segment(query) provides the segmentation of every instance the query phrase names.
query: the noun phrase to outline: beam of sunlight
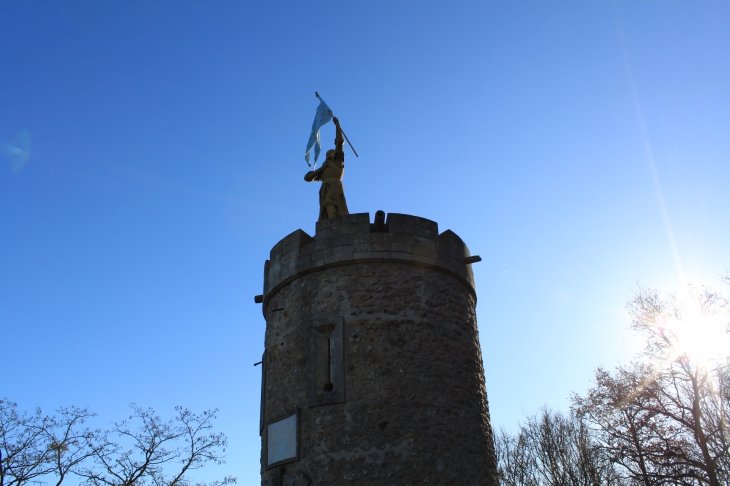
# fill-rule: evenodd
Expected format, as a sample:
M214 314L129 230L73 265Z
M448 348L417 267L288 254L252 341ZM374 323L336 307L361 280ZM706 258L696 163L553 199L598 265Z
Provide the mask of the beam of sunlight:
M686 282L683 267L675 239L669 215L666 206L661 184L658 173L646 125L640 100L636 86L631 63L626 47L622 30L617 21L617 26L621 49L632 95L633 102L636 112L637 120L640 127L646 158L652 175L653 183L670 247L675 265L680 280L684 285Z

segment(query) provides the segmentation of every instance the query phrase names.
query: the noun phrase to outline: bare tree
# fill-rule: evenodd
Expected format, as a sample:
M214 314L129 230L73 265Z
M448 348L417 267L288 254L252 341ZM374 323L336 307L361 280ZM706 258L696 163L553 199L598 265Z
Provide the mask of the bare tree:
M98 437L99 431L81 427L88 418L95 416L86 409L72 408L62 408L58 410L58 415L50 417L48 425L43 431L46 438L49 458L53 466L49 473L55 475L56 481L56 486L60 486L70 473L75 472L76 468L94 454L94 449L87 446Z
M619 367L613 375L601 368L596 371L596 384L584 397L573 396L573 410L587 422L595 426L594 433L614 462L623 467L625 476L636 483L645 486L668 484L683 484L682 480L694 481L694 476L670 458L676 457L681 449L681 439L668 421L658 413L654 401L658 387L651 368L641 363L633 363L628 367Z
M645 347L639 361L610 373L602 369L596 370L596 385L583 397L573 396L574 411L595 427L597 437L631 479L643 485L667 484L720 486L730 484L728 465L730 450L728 420L730 415L728 349L713 345L724 342L730 329L727 316L728 301L718 293L703 287L690 287L690 303L684 304L673 294L661 294L655 290L640 287L627 306L633 317L632 328L645 340Z
M619 485L624 484L616 472L610 459L598 442L592 437L591 430L572 414L564 414L543 408L537 414L530 416L515 435L510 435L503 430L497 435L496 448L500 481L503 486L580 486Z
M207 483L191 482L188 478L191 472L210 462L221 464L227 443L226 435L212 431L212 423L216 417L216 411L206 411L199 415L177 406L175 419L163 422L151 409L145 410L132 404L133 413L126 422L115 423L113 429L105 432L85 428L84 423L93 416L87 409L61 408L56 415L46 416L37 408L33 414L18 412L16 403L0 399L0 486L23 486L29 483L52 482L59 486L72 474L83 478L84 483L90 486L203 486ZM223 486L235 483L235 478L227 477L222 480L211 482L207 486Z
M537 476L537 465L530 448L524 426L513 436L501 428L498 434L493 434L495 438L495 450L498 467L499 482L503 486L538 486L540 482Z
M151 410L132 405L133 413L128 420L115 424L113 429L104 433L99 440L90 442L94 464L79 472L87 485L100 486L179 486L202 485L206 483L192 483L186 478L188 473L203 466L207 462L222 463L227 440L224 434L212 432L212 422L216 417L216 410L195 414L181 407L176 407L177 415L172 421L164 422ZM220 481L211 482L208 486L221 486L236 483L236 478L227 477ZM135 422L140 422L135 431L130 426Z
M87 444L96 437L97 432L82 427L86 420L93 416L87 409L71 408L61 408L56 416L44 416L38 407L33 414L18 412L16 403L1 398L0 403L0 486L19 486L55 475L55 485L59 486L69 474L92 454Z
M724 448L724 453L720 455L717 462L717 466L720 476L720 481L730 485L730 444L728 441L728 431L730 420L730 358L718 368L718 373L720 377L718 385L718 394L723 407L716 412L712 420L720 425L720 429L726 432L723 434L718 434L717 441L720 447Z

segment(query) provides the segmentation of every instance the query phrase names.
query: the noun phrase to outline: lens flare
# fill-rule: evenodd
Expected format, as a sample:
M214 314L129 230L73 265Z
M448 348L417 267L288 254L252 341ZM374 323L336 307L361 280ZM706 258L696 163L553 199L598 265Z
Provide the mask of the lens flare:
M12 173L18 173L23 168L30 157L31 145L31 138L28 131L22 131L14 140L9 143L4 143L0 144L0 153L6 156L10 164L10 169Z

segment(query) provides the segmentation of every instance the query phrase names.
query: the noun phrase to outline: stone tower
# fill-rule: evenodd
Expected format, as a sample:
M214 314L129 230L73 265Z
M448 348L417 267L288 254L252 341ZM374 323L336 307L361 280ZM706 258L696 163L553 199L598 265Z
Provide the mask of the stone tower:
M255 300L262 303L266 326L260 425L262 441L261 470L263 486L340 485L407 485L425 483L440 485L497 485L496 468L475 311L476 295L471 263L479 261L456 234L448 230L439 235L437 223L411 215L379 213L371 225L369 213L355 214L318 222L314 238L299 229L275 244L264 267L264 293Z

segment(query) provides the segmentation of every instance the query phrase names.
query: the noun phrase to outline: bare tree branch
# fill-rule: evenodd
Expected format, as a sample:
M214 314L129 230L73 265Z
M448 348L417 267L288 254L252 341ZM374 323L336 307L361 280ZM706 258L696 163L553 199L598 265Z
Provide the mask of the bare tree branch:
M0 486L21 486L31 483L46 482L51 479L59 486L72 474L82 477L85 484L96 486L226 486L237 482L232 476L210 483L190 483L188 474L210 462L222 464L227 440L224 434L212 431L217 411L206 411L201 414L195 414L181 407L176 408L177 416L165 423L151 410L132 405L132 415L127 420L114 424L113 429L103 432L82 427L94 415L87 410L74 407L60 409L54 416L44 416L38 408L33 414L18 413L16 404L7 400L0 400Z
M114 424L114 428L101 435L101 439L94 447L94 465L79 472L88 486L190 486L194 485L205 486L205 483L191 483L187 478L187 474L211 462L222 465L227 440L224 434L211 432L217 411L205 411L199 415L181 407L176 407L177 414L173 420L164 423L151 409L144 409L132 404L133 413L128 420ZM235 483L235 478L228 477L212 483L207 486L221 486ZM136 429L132 429L132 423L140 423Z

